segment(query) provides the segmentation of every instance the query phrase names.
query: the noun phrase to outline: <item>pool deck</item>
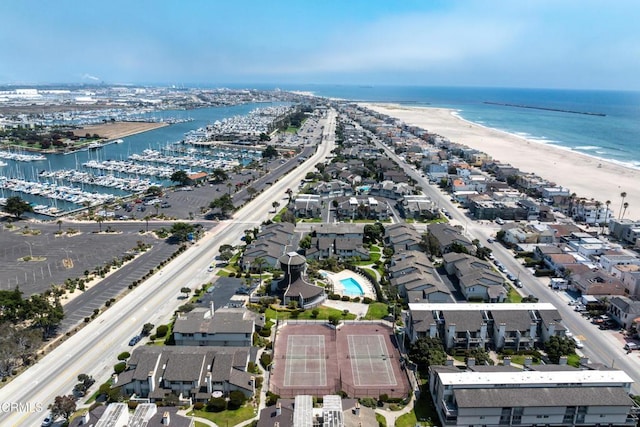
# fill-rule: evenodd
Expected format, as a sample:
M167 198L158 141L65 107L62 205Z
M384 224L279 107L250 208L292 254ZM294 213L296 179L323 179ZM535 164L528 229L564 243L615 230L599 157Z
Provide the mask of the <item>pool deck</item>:
M354 280L359 284L363 291L363 297L367 297L376 300L376 295L374 286L367 278L350 270L343 270L337 273L332 273L327 271L323 271L326 275L327 279L332 281L334 286L334 292L341 295L345 295L343 285L340 281L344 279L352 278Z

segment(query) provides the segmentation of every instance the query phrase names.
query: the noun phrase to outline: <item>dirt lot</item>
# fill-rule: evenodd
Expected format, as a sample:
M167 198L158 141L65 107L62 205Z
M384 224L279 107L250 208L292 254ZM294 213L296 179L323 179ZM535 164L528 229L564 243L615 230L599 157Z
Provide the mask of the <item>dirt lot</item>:
M112 140L144 132L166 126L166 123L131 122L114 122L97 125L87 126L73 131L76 136L84 137L88 133L92 135L96 134L105 139Z

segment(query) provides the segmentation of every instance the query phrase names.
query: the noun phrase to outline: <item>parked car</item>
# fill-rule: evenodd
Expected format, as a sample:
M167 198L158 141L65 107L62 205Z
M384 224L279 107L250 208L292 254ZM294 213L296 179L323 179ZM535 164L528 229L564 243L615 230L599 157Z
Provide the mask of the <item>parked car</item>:
M634 342L627 342L624 347L625 350L630 351L636 350L640 347Z
M573 339L575 342L575 347L579 349L583 348L584 347L583 343L578 339L579 338L573 337Z
M134 346L141 340L141 336L139 335L135 335L134 338L133 336L129 342L129 346Z

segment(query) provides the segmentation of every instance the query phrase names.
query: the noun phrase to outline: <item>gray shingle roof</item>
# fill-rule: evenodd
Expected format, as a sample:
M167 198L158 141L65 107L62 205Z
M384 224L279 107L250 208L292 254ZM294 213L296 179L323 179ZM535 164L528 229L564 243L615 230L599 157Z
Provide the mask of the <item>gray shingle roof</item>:
M555 407L578 406L631 406L631 401L624 389L620 387L573 387L569 389L563 388L533 388L523 387L521 388L486 389L459 389L454 391L455 398L459 408L512 407L520 406L525 407Z

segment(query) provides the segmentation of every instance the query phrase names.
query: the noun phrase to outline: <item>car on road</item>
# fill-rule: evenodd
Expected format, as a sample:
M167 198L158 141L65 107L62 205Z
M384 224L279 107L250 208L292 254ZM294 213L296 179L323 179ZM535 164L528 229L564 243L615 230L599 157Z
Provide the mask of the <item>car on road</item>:
M504 225L505 221L500 218L496 218L495 221L496 223L500 225Z
M208 266L207 271L209 272L213 272L213 271L215 267L215 266L216 265L212 264Z
M573 338L573 339L575 343L575 347L579 349L581 349L585 346L584 345L578 338L574 337Z
M517 278L514 282L514 283L518 288L522 288L523 287L522 282L518 279Z
M236 294L241 295L248 295L250 294L250 290L246 288L238 288L235 292Z
M492 238L488 238L487 241L489 243L493 243L496 241Z
M49 427L53 425L53 421L54 421L52 414L48 414L44 419L42 422L41 427Z
M129 346L134 346L141 340L141 336L139 335L135 335L135 336L131 338L129 342Z

